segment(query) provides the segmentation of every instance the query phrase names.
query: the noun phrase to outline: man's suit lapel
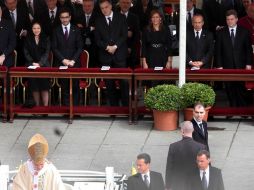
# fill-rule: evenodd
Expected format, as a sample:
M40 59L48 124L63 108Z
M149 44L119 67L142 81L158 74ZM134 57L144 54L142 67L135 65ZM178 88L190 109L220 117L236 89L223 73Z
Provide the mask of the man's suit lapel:
M208 190L213 190L214 188L213 189L214 184L216 184L215 176L216 177L214 174L214 171L211 167L210 165L209 170L209 179Z
M145 189L144 190L148 189L146 185L143 180L142 176L139 172L138 176L140 184L140 185L142 189L139 190ZM150 179L151 181L151 176Z
M197 122L195 120L195 127L196 127L199 134L204 137L203 134L203 133L200 128ZM202 124L203 126L203 121Z

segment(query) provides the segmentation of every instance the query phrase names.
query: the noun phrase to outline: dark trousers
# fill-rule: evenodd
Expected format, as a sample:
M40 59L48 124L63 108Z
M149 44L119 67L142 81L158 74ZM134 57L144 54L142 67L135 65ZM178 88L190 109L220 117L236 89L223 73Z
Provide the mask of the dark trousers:
M225 87L229 102L230 107L242 107L247 106L247 104L245 98L246 94L246 90L244 84L244 82L239 81L235 81L231 82L225 82Z
M129 104L129 98L128 94L129 90L128 82L125 80L120 80L120 99L117 92L115 80L109 79L104 81L106 82L107 93L107 97L111 106L119 106L120 104L119 100L121 100L121 105L124 106L128 106ZM117 62L112 61L112 62L107 63L103 63L101 64L105 66L109 66L112 68L126 68L126 61L120 62L115 63Z
M62 102L64 106L69 106L70 102L70 83L69 79L62 79L61 78L60 83L62 90ZM72 88L73 100L73 104L74 106L78 106L79 104L79 81L78 79L74 79L72 80L72 84L73 90Z

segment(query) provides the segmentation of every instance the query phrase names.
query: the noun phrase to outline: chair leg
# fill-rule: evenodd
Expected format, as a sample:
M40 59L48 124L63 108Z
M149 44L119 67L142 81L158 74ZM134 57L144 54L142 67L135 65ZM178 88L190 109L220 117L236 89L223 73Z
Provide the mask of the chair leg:
M59 92L58 97L60 107L62 105L61 100L61 88L59 88Z
M97 91L98 89L98 96L97 94L98 98L98 106L101 106L101 90L98 86Z
M52 94L51 96L52 92L50 88L49 90L49 94L48 105L51 106L51 100L52 96L51 98Z
M15 98L16 100L15 96L15 92L16 94L15 89L16 89L14 85L13 90L13 105L15 105Z
M84 105L87 106L87 88L83 89L85 90L84 99Z
M26 87L23 87L23 104L25 104L26 96L25 98L26 92Z

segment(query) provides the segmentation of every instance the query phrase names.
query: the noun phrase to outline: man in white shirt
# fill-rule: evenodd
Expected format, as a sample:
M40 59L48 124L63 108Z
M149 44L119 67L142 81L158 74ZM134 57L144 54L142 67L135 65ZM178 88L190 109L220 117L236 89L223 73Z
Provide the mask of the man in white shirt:
M210 154L207 150L202 150L198 152L197 157L197 165L198 167L194 174L190 174L188 186L190 190L194 190L192 189L199 190L224 190L224 185L221 170L217 168L210 165Z
M149 155L146 153L142 153L137 156L136 166L137 164L138 173L128 178L127 185L127 190L164 190L164 184L163 179L161 173L155 172L150 170L150 164L151 160L150 155Z

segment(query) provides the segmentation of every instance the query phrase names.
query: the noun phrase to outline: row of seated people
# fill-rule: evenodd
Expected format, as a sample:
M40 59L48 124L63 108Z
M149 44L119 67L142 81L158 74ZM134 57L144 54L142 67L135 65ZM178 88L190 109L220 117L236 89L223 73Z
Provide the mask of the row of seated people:
M42 25L36 21L33 22L31 35L27 34L22 47L26 63L36 66L49 66L47 59L51 43L51 48L54 54L54 66L64 65L70 67L80 67L79 57L83 47L83 42L86 44L90 40L82 40L81 34L78 28L74 25L70 23L71 19L71 12L67 9L62 9L59 14L61 24L56 27L50 39L41 33ZM97 18L95 22L95 27L90 27L94 34L95 43L90 41L91 45L94 45L93 52L96 48L95 56L102 65L109 65L113 67L127 67L126 64L132 62L127 59L127 51L133 51L133 49L127 47L127 35L132 36L134 32L128 31L127 25L125 17L112 10L112 4L107 0L100 0L100 6L103 16ZM252 50L250 36L247 31L237 25L237 13L233 10L228 10L226 17L228 27L225 27L218 32L215 44L215 62L219 68L245 68L250 69L252 62ZM172 68L172 56L170 34L168 28L163 25L161 12L157 10L153 10L150 17L151 25L145 29L142 35L142 51L141 55L143 68L152 68L158 66ZM197 14L192 17L193 30L187 31L187 65L193 69L197 69L208 66L213 56L214 48L214 43L213 36L207 31L202 28L204 24L203 16ZM111 105L118 105L113 81L107 81L107 89L112 93L108 94ZM242 89L240 84L232 83L228 83L226 87L229 95L242 94L238 90ZM49 90L49 82L44 80L41 85L37 85L30 82L32 88L37 92L40 90L43 94ZM126 81L122 81L121 87L122 101L122 105L128 105L128 91L126 87ZM68 105L68 82L64 80L60 82L63 89L64 104ZM238 102L242 102L242 98L229 97L230 103L234 106L238 106ZM5 52L2 50L1 60L5 59ZM78 81L74 81L74 88L78 89ZM78 99L74 95L74 104L78 105ZM8 36L14 33L9 26ZM227 48L229 44L233 48ZM91 63L97 63L97 61L91 61ZM37 97L33 98L38 100L38 92ZM237 90L232 93L232 89ZM5 44L3 49L7 47Z

